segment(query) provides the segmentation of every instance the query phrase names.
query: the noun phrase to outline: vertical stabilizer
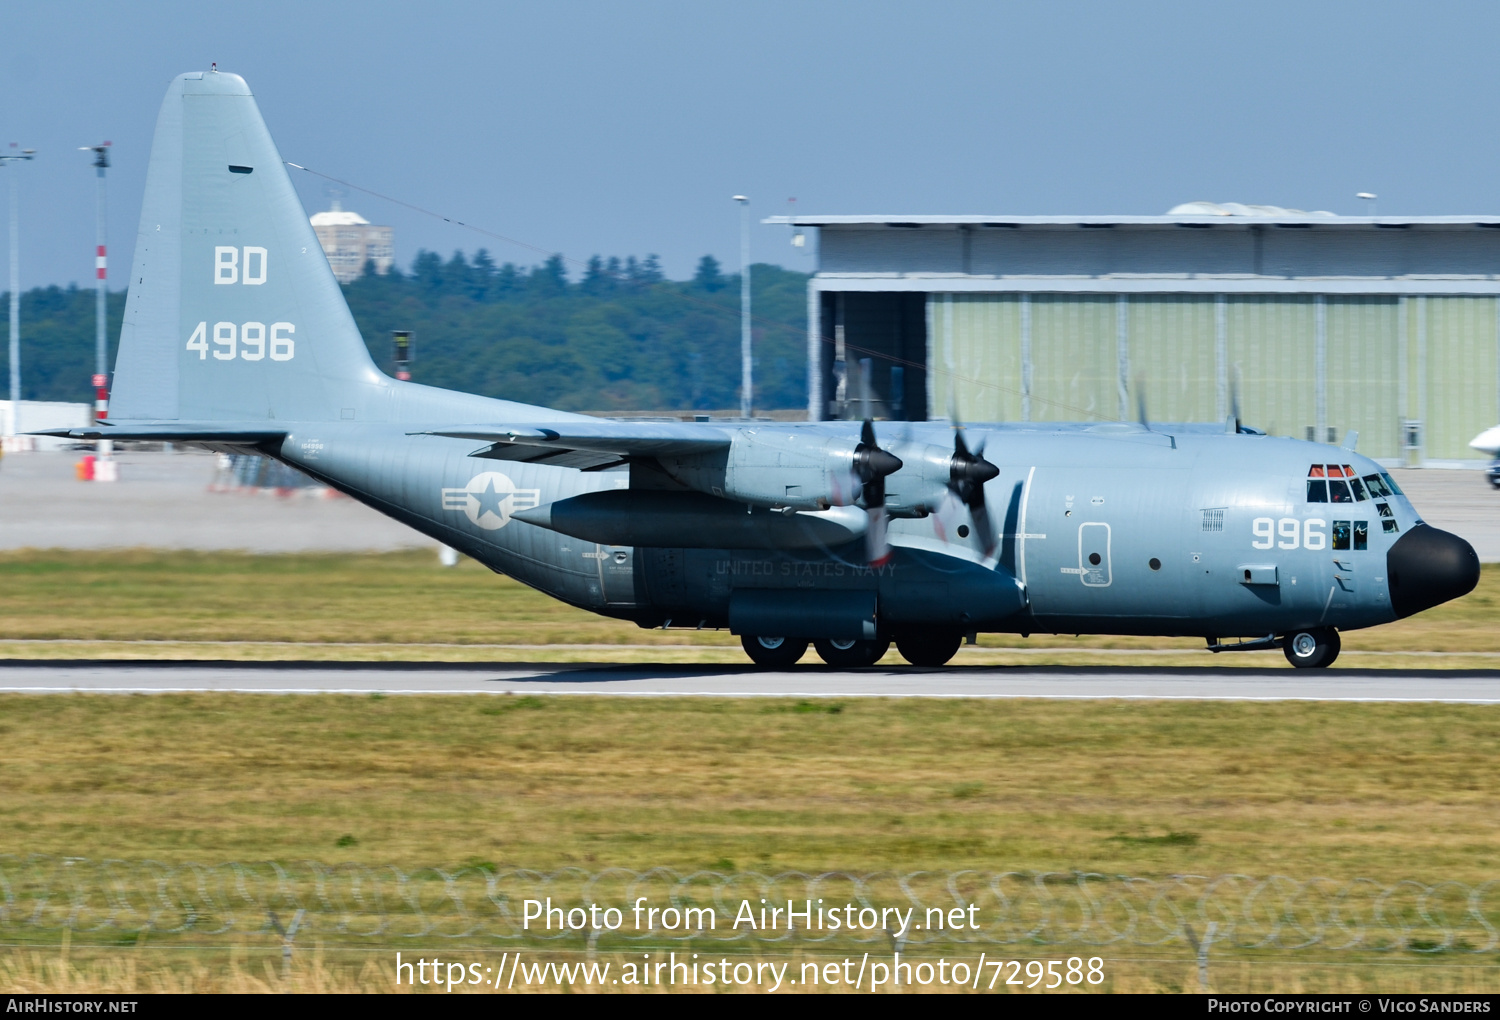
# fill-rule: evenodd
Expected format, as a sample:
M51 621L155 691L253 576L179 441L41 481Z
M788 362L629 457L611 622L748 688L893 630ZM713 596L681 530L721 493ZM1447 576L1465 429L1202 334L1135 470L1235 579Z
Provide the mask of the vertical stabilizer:
M197 72L179 76L169 87L156 127L113 384L111 420L377 421L387 419L393 383L374 366L245 80L229 73Z

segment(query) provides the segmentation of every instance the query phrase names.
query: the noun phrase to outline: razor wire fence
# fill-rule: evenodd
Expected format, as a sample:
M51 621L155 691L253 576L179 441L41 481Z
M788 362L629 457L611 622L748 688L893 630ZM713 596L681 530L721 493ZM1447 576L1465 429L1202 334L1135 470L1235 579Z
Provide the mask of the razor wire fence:
M360 940L444 939L511 945L685 940L749 946L881 943L915 947L943 944L1185 948L1200 953L1209 938L1217 949L1309 949L1481 954L1500 950L1500 882L1437 881L1186 875L1150 878L1083 872L740 872L563 868L552 872L481 865L413 868L310 861L201 864L38 856L0 857L0 934L287 935L280 918L294 918L303 937Z

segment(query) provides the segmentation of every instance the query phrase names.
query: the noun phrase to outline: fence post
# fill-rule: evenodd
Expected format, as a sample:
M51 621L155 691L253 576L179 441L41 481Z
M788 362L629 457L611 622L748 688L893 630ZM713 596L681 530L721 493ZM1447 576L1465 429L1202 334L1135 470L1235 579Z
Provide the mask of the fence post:
M298 908L289 927L283 928L275 912L268 911L270 922L273 928L282 936L283 944L282 954L284 991L290 993L290 984L293 944L296 934L305 915L305 909Z
M1198 978L1201 992L1205 993L1209 992L1209 948L1216 935L1217 927L1217 922L1208 922L1202 941L1198 939L1191 925L1185 922L1184 927L1186 936L1197 958L1198 970Z

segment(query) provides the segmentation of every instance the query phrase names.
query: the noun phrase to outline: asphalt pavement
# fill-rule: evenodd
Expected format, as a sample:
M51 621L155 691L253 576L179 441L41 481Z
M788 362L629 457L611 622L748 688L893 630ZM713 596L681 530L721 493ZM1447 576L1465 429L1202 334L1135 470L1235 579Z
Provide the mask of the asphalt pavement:
M882 667L849 671L805 666L787 671L763 671L750 667L660 665L550 664L299 663L140 661L43 663L11 660L0 664L0 693L73 693L246 692L276 694L579 694L632 696L809 697L902 697L1187 700L1287 700L1500 703L1500 670L1335 669L1323 671L1242 668L1080 667Z

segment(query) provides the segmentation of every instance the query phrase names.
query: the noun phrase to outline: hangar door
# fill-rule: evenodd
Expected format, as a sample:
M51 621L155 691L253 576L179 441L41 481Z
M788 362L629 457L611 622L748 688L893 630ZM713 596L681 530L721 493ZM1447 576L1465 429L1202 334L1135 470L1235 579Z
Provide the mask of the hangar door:
M1491 297L1279 294L1265 295L935 293L928 295L928 413L945 416L950 393L968 421L1084 421L1135 420L1137 387L1144 384L1149 416L1158 422L1221 422L1238 398L1242 421L1275 435L1340 442L1350 429L1360 431L1359 451L1388 461L1408 457L1404 422L1418 422L1422 459L1474 459L1466 441L1500 419L1500 303Z
M873 418L889 420L927 420L927 294L920 293L823 292L819 304L817 369L821 377L822 419L863 418L862 396L868 383Z

